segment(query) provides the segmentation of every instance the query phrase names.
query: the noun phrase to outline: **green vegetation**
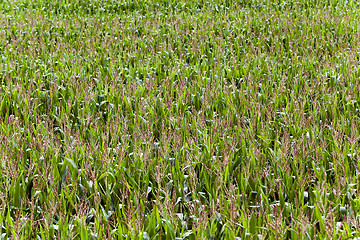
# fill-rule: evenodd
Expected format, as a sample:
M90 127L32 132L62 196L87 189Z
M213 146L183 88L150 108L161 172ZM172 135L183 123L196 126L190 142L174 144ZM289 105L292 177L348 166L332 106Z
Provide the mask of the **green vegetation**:
M271 1L267 0L209 1L142 0L138 1L96 0L20 0L0 2L0 239L344 239L360 237L359 157L360 129L360 6L358 1L328 0Z

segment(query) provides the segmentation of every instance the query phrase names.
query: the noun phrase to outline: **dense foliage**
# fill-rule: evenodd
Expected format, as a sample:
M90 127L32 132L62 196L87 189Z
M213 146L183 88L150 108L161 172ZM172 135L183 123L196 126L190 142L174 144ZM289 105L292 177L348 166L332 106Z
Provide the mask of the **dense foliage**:
M0 2L0 239L272 239L343 239L360 236L359 160L360 94L360 6L358 1L332 0L291 0L189 1L155 0L127 1L105 0L20 0Z

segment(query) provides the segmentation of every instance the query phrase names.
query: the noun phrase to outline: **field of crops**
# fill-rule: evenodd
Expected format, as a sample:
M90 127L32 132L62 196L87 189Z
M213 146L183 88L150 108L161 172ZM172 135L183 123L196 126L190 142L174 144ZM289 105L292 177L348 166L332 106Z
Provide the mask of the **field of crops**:
M6 0L0 2L0 239L309 239L351 239L360 236L360 162L360 3L350 0L207 0L139 0L135 1L105 0Z

